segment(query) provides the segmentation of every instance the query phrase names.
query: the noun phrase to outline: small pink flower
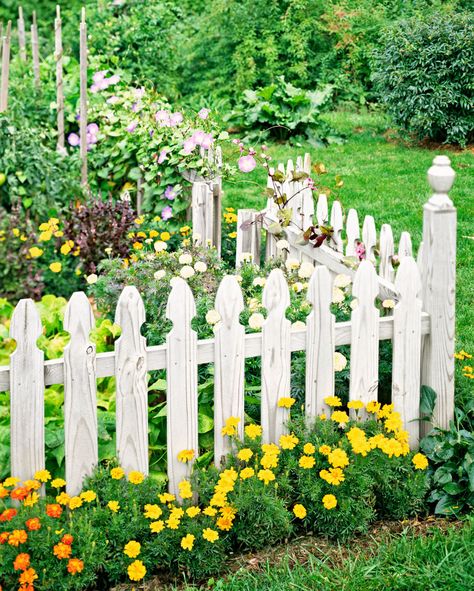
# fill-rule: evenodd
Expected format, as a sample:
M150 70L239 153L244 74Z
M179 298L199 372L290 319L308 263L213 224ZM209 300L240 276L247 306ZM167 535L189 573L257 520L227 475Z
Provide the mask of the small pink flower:
M195 145L201 145L206 135L204 131L203 130L199 130L194 132L191 138Z
M157 164L162 164L166 159L168 152L168 150L164 149L160 152L157 162L159 163Z
M68 141L69 145L73 147L77 147L80 143L80 138L78 134L74 133L70 133L68 137Z
M107 70L102 70L104 71L99 71L94 74L93 76L93 80L96 84L103 81L107 73Z
M165 206L167 207L164 207L161 213L161 216L164 221L169 220L172 216L172 208L169 206Z
M179 112L174 112L176 113L172 113L169 120L170 124L171 127L177 126L181 124L183 120L183 115Z
M365 246L362 242L358 242L355 249L355 253L359 260L362 260L366 258L366 251Z
M210 111L210 110L206 108L202 108L198 113L198 117L203 120L205 120L209 117Z
M214 139L212 136L212 134L208 133L210 134L205 134L205 136L201 143L201 147L204 149L209 149L214 141Z
M241 172L248 173L254 170L257 164L255 158L251 155L247 155L239 158L238 163L239 168Z
M134 132L138 124L138 121L133 121L131 124L130 123L126 129L127 132L132 133Z
M192 138L188 138L190 139L185 140L183 144L183 150L185 154L186 155L187 155L191 154L194 149L195 149L196 145Z

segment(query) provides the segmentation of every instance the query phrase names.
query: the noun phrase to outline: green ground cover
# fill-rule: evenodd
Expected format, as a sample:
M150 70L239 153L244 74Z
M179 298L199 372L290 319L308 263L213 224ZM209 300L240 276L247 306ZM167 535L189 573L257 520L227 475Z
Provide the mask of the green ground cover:
M313 163L322 162L328 170L327 185L334 184L334 175L341 175L344 185L337 193L345 211L354 206L358 211L361 223L364 215L374 215L378 231L383 223L391 223L396 241L402 231L410 231L416 254L422 235L423 204L429 199L430 189L426 179L426 173L436 153L449 155L457 176L450 195L458 210L456 347L472 353L474 349L474 283L471 275L474 264L474 197L472 193L472 185L474 178L474 155L472 150L455 151L447 150L444 146L427 148L407 145L386 130L388 123L383 115L375 113L358 114L340 111L324 115L326 119L337 131L348 136L347 141L341 145L332 145L326 148L314 148L310 145L292 146L285 144L273 144L268 147L274 162L284 162L306 152L310 152ZM258 168L243 181L225 185L225 205L241 208L262 209L267 201L263 191L265 184L265 170ZM460 370L457 382L457 402L465 401L473 395L473 381L462 378Z

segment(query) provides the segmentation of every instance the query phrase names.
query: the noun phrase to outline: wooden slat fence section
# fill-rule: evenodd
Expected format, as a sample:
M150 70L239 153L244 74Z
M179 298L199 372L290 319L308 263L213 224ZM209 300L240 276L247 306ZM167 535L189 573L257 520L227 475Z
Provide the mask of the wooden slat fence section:
M346 234L347 238L346 251L346 256L355 256L355 251L357 242L360 238L360 231L358 214L355 209L350 209L347 216L346 225Z
M42 327L39 315L34 303L31 299L24 299L19 302L15 309L11 319L10 330L10 337L15 339L17 346L10 358L10 406L11 424L10 428L11 436L11 474L23 480L32 478L36 471L44 468L45 464L44 431L44 375L43 371L44 355L42 351L38 349L36 342L42 333Z
M400 299L394 310L393 364L392 373L392 400L395 410L400 412L405 428L409 434L409 442L411 447L417 447L419 442L419 434L420 402L419 398L420 388L421 338L421 325L422 303L420 298L421 282L416 262L410 257L405 257L402 261L396 277L396 284Z
M68 494L75 495L80 492L84 477L91 475L94 468L98 463L98 442L96 380L96 347L90 340L89 334L95 324L92 308L84 292L76 292L71 297L65 311L64 328L70 335L71 339L64 351L64 371L65 375L64 394L65 461L67 489Z
M333 230L332 242L336 251L342 253L343 251L343 242L342 238L343 222L343 214L341 204L338 200L335 200L332 205L331 212L330 225L332 226Z
M332 280L329 272L326 267L321 266L316 268L310 280L308 290L308 300L312 306L312 311L309 315L306 322L307 330L306 359L306 397L305 404L307 417L314 417L325 410L324 398L334 394L334 363L335 341L335 317L330 310L332 299Z
M171 293L168 300L167 317L174 324L167 336L167 452L169 486L170 493L177 495L179 491L179 482L190 477L192 462L185 463L178 461L178 454L184 450L193 450L197 456L198 450L198 401L197 378L197 336L190 323L196 314L196 310L194 298L188 284L182 279L178 277L174 281Z
M366 259L375 264L375 254L374 250L376 246L377 242L377 237L374 217L370 215L366 215L364 219L362 234L363 238L362 240L364 244L366 251Z
M317 221L318 225L328 225L328 202L326 194L319 194L317 203L316 214Z
M215 366L214 379L214 427L215 431L214 442L214 456L216 465L220 465L222 459L230 450L230 439L222 435L222 429L230 416L240 418L238 429L239 436L243 438L244 420L244 399L245 327L240 324L239 317L244 308L244 302L240 286L236 278L232 276L225 276L221 283L216 296L215 308L221 318L215 329L215 337L214 362Z
M281 270L275 268L270 274L264 287L262 300L268 315L263 325L262 334L262 391L261 422L263 430L263 437L266 442L276 442L285 429L285 423L288 417L288 410L277 406L279 398L290 396L291 356L290 337L291 323L285 316L286 309L290 306L290 298L288 286Z
M392 258L394 254L394 242L392 229L389 224L383 224L381 228L380 237L380 265L379 272L380 276L389 281L392 282L394 278L394 269L392 263Z
M145 321L145 311L142 299L136 288L132 286L126 286L123 291L118 301L115 321L121 328L121 335L115 343L115 362L117 420L116 429L117 453L120 464L126 472L138 470L148 474L148 404L146 340L141 334L141 328Z
M379 311L375 305L375 299L378 293L377 275L373 266L369 261L364 260L360 264L354 279L352 294L357 300L358 304L351 316L353 326L351 343L350 388L349 396L350 400L361 400L366 403L377 398L378 388L379 331Z

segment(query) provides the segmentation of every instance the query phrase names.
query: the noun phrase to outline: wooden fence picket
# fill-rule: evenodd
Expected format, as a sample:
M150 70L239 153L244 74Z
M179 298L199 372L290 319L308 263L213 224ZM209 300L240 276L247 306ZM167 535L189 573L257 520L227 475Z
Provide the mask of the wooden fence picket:
M261 422L263 430L263 438L265 442L278 442L279 437L284 432L289 410L278 407L278 399L290 396L291 355L290 340L291 323L285 316L285 312L290 304L290 298L288 286L283 273L280 269L274 269L269 275L263 291L262 302L267 311L267 316L262 329L262 379Z
M396 411L400 413L405 428L408 432L410 447L417 447L419 442L420 394L421 338L421 325L422 303L420 298L421 282L416 262L413 258L406 256L401 262L395 282L400 299L393 312L394 321L393 342L392 387L392 402Z
M332 301L332 281L330 273L326 267L318 266L312 275L309 283L307 300L312 304L312 312L307 316L306 357L306 398L305 405L307 417L315 417L327 409L323 398L334 395L334 363L335 341L335 318L330 309Z
M390 224L383 224L380 233L380 265L379 272L380 276L389 281L393 281L394 275L394 269L392 263L392 258L394 254L394 242L392 229Z
M16 340L16 348L10 357L10 416L11 474L22 480L33 478L36 471L43 469L45 465L44 424L44 353L37 346L37 339L42 335L42 327L40 317L34 303L31 299L24 299L19 301L12 315L10 327L10 337Z
M176 495L179 493L179 482L190 477L192 462L185 463L178 461L178 453L184 450L192 450L198 455L198 401L197 378L197 335L191 326L191 322L196 313L194 297L186 281L179 277L174 279L172 290L168 300L166 316L174 324L167 336L167 455L169 485L169 492Z
M375 254L374 250L376 246L377 241L377 237L375 223L373 216L367 214L364 219L362 234L363 239L362 240L364 244L366 252L366 259L373 263L375 262Z
M0 112L5 112L8 107L9 79L10 58L11 40L11 21L8 22L6 30L2 40L2 66L1 75L0 98Z
M214 461L217 467L221 464L221 460L231 451L230 438L222 435L222 430L228 417L238 417L240 422L237 428L239 436L243 439L244 419L244 401L245 327L239 323L239 315L244 309L244 303L241 289L235 276L226 275L223 279L218 289L215 302L215 308L220 316L220 320L214 329L215 337L214 362L215 366L214 391Z
M356 243L360 238L360 232L358 214L355 209L350 209L347 216L346 225L347 244L346 247L346 256L355 256Z
M334 200L331 209L330 225L332 226L333 230L332 240L334 247L337 252L343 252L343 242L342 238L343 222L343 216L341 204L338 200Z
M92 309L86 295L82 292L76 292L71 297L65 311L64 328L70 335L70 341L64 351L64 408L66 487L67 494L75 495L80 492L84 477L91 475L98 462L98 440L96 384L96 347L90 340L90 332L95 325Z
M146 340L141 334L141 328L145 321L145 311L142 299L136 288L132 286L126 286L122 292L117 304L115 321L121 328L121 335L115 343L116 410L116 428L117 456L122 467L125 471L138 470L148 475L148 401Z
M412 257L412 243L410 234L404 230L401 234L399 245L398 254L399 260L407 256Z
M328 225L328 204L327 195L322 193L323 194L319 194L317 203L316 212L316 216L318 225Z
M358 304L351 314L352 331L351 340L350 376L350 400L361 400L365 403L377 399L378 383L379 337L379 311L373 302L378 294L378 284L376 272L373 264L364 259L360 264L355 276L352 293L357 300Z
M193 241L198 245L207 247L214 244L214 195L210 188L208 183L204 182L195 182L192 186L192 211Z
M259 267L260 261L260 237L262 224L257 217L257 211L250 209L239 209L237 215L238 218L237 223L236 260L236 267L238 268L248 258ZM247 227L242 228L242 224L251 224Z

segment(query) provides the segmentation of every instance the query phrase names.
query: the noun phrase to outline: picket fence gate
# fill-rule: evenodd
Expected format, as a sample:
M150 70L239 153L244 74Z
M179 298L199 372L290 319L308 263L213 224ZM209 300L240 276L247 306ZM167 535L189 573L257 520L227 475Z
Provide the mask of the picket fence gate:
M18 302L11 320L10 335L18 343L8 366L0 367L0 391L10 391L11 427L11 474L26 480L45 464L44 425L44 388L54 384L64 384L65 456L67 491L75 495L98 461L96 379L111 376L116 377L116 440L118 460L125 470L148 471L147 371L167 369L167 446L169 490L176 494L179 482L190 475L192 465L178 462L178 453L186 448L198 451L198 364L215 364L214 407L214 460L217 465L229 450L229 442L220 432L229 416L240 417L238 432L242 436L244 425L245 358L261 356L261 419L265 441L276 441L285 430L289 410L278 407L278 400L290 394L291 352L306 352L306 386L305 411L308 419L327 410L323 398L334 394L334 348L350 344L350 399L366 401L377 399L379 340L393 341L392 401L410 435L410 446L416 447L420 433L420 383L430 386L438 393L434 422L445 427L454 413L454 312L456 211L447 194L455 177L448 158L437 157L427 176L435 192L424 208L424 228L421 270L410 255L403 257L394 281L382 286L393 291L397 302L392 315L380 317L375 301L381 290L381 278L369 256L354 272L353 295L358 301L349 321L337 322L330 310L333 288L332 277L342 263L322 265L317 263L309 282L307 298L312 307L304 328L294 328L284 314L290 302L288 286L281 269L272 270L263 289L263 305L268 311L261 332L246 333L238 318L245 306L237 278L230 274L221 281L214 304L222 320L215 326L214 339L198 340L190 324L196 312L193 295L185 280L175 277L168 302L167 317L173 324L164 345L148 347L140 329L146 320L143 300L135 287L125 287L118 301L115 320L122 330L113 352L97 354L89 335L95 323L91 306L84 292L73 293L66 307L64 327L71 337L62 358L46 361L36 343L43 330L34 302L27 298ZM301 247L302 254L323 253L320 249Z

